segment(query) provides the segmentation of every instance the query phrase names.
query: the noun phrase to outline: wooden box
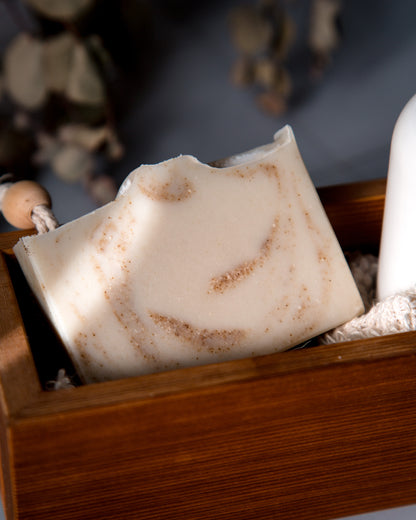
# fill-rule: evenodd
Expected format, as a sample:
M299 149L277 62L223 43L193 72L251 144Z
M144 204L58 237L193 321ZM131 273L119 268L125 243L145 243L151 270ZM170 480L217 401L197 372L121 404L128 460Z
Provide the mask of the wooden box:
M33 337L33 324L39 321L35 310L22 309L31 298L20 286L10 249L19 234L5 234L0 237L0 373L2 496L8 520L198 519L236 519L323 520L375 510L416 503L416 332L328 346L320 346L273 355L55 391L46 391L41 384L42 366L50 361L50 331L41 325ZM385 187L384 180L320 189L320 194L343 248L378 249ZM38 342L35 356L32 341Z

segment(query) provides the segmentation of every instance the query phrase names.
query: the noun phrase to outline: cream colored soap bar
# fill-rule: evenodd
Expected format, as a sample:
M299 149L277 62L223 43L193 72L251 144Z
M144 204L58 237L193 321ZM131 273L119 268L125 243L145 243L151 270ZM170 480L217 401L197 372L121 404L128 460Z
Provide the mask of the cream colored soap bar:
M344 257L300 156L291 128L287 126L276 134L273 143L225 160L220 168L203 164L191 156L181 156L153 166L141 166L128 176L114 202L44 235L23 238L14 249L29 282L66 346L84 382L100 381L188 366L282 351L344 322L363 312L362 302Z

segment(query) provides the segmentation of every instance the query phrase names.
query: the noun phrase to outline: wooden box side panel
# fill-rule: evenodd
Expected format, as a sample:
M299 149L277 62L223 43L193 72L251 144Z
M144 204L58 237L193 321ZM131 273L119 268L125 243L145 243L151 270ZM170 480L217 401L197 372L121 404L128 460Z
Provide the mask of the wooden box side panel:
M15 471L16 518L23 520L63 519L104 520L117 518L130 519L181 519L278 518L282 520L324 520L355 513L416 502L416 415L413 410L416 397L416 355L363 363L354 363L231 384L128 403L123 406L110 406L22 421L15 424L12 431Z
M27 338L12 284L9 278L4 257L0 251L0 312L1 316L0 325L0 406L2 413L6 416L12 415L37 398L41 390Z
M13 471L10 457L14 447L10 444L9 429L9 423L13 420L13 416L30 403L34 402L41 395L41 389L33 361L12 285L8 275L7 267L3 256L0 251L0 361L0 449L1 475L0 479L2 499L8 518L12 518L11 484Z

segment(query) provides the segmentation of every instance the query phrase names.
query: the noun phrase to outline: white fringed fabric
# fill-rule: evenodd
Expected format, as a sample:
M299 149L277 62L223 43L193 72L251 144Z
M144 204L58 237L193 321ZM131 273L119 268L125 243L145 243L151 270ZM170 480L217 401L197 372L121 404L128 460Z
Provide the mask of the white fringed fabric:
M356 282L365 306L365 314L358 317L336 328L322 336L321 343L328 344L356 340L416 330L416 287L407 291L396 294L378 302L374 301L377 272L377 258L372 255L357 255L350 263L351 270Z

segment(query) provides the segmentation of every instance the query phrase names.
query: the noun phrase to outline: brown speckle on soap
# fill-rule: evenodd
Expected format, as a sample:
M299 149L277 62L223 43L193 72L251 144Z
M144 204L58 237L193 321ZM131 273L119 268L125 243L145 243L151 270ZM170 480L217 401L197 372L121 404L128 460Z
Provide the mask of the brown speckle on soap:
M175 202L179 202L187 199L192 196L195 190L191 182L186 178L178 179L174 178L167 182L161 183L156 181L152 183L147 183L146 185L142 182L139 187L141 192L150 199L158 201Z
M81 335L83 334L78 334L78 336L74 339L74 343L78 351L80 356L85 364L88 365L92 364L93 360L91 356L88 354L87 349L87 342L83 336Z
M276 165L271 163L261 163L260 162L259 167L268 177L278 177L278 169Z
M240 341L245 336L245 332L240 329L216 329L198 328L184 321L168 316L153 312L149 312L149 315L155 324L167 332L196 347L197 350L206 350L213 354L217 354L228 351Z
M99 268L99 277L101 282L106 288L104 291L104 296L111 309L114 316L127 337L127 341L137 349L143 360L150 361L157 370L158 356L158 351L154 347L154 343L138 314L131 310L134 306L131 302L133 298L132 292L129 285L126 281L127 277L125 273L128 272L125 262L121 271L123 274L116 285L106 283L107 279L103 271Z
M112 242L113 235L117 233L117 227L114 223L110 221L106 221L104 224L100 223L94 228L90 235L91 242L95 243L97 251L102 254L107 253L108 249Z
M260 248L258 255L253 259L243 262L233 269L216 277L213 277L210 282L210 290L207 292L213 292L222 293L227 289L234 287L241 281L245 279L253 273L256 268L263 266L265 261L270 255L278 229L278 217L276 217L273 223L270 231Z
M70 306L73 312L77 317L80 321L82 323L87 323L87 319L85 315L81 314L81 313L78 308L75 304L71 303Z

